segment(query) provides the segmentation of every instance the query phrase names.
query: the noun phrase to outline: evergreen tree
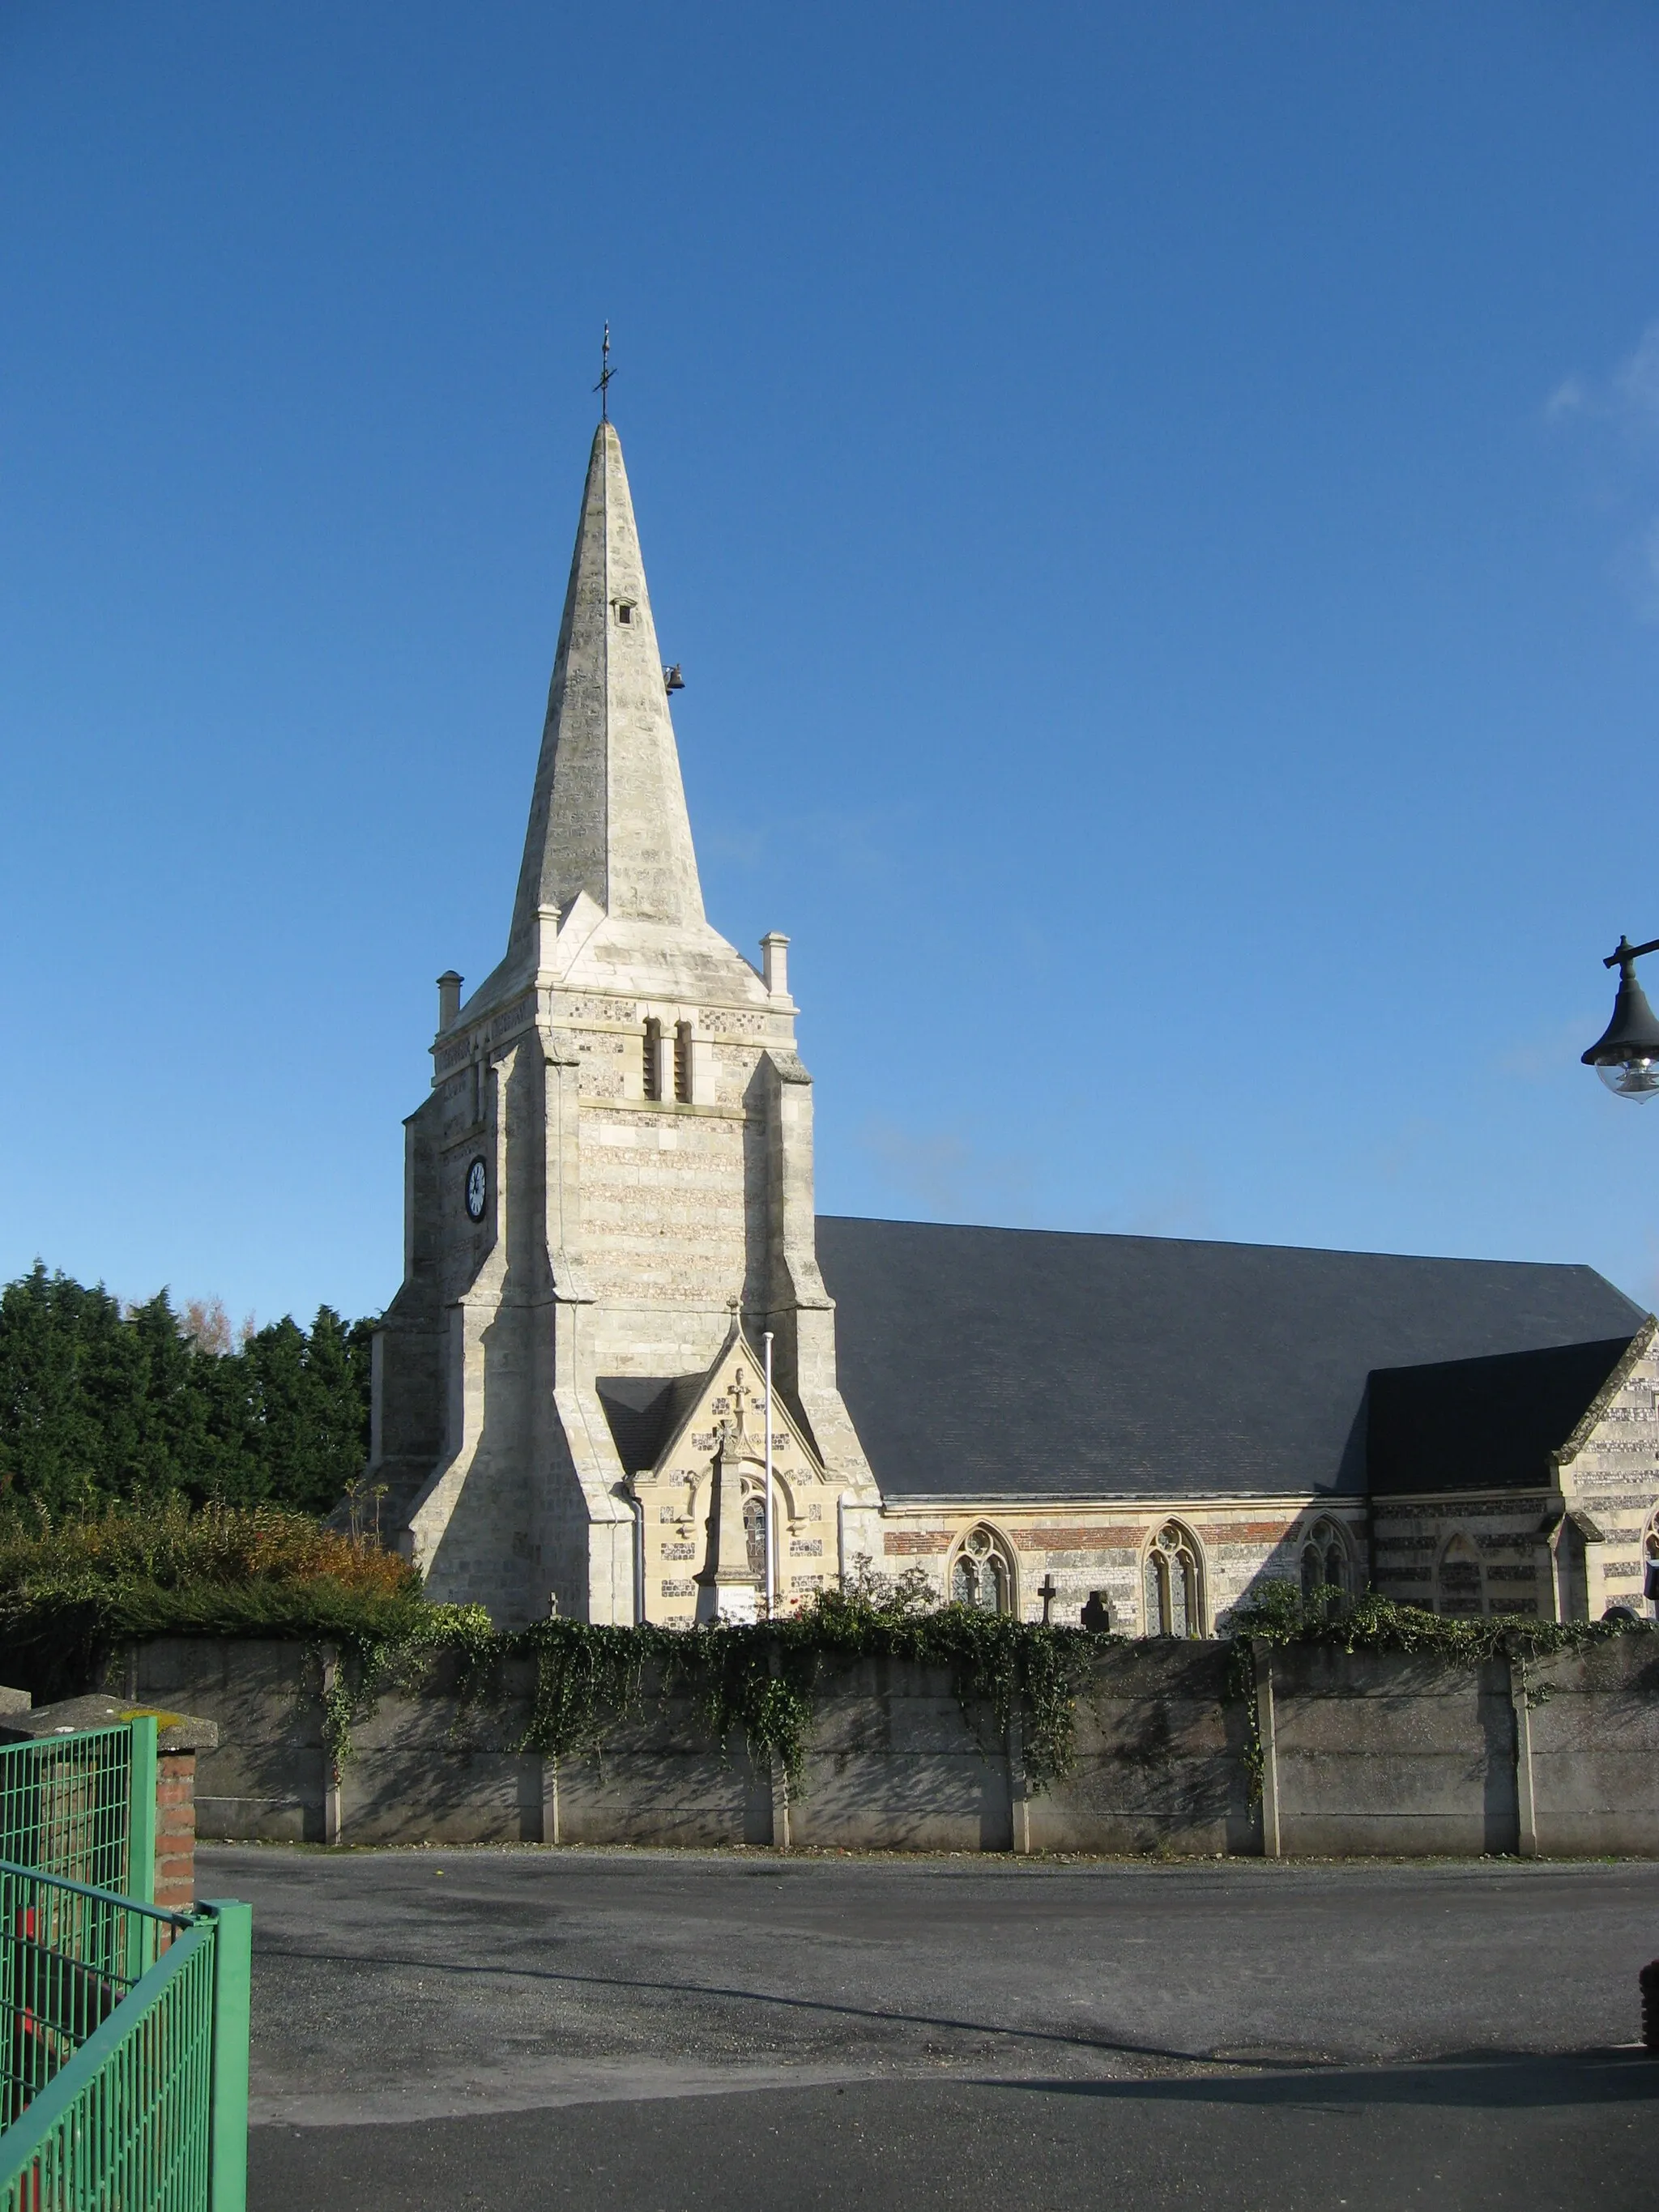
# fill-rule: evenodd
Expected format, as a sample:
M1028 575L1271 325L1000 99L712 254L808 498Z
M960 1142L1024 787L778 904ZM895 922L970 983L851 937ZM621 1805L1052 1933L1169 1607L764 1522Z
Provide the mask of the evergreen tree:
M113 1498L269 1501L325 1515L368 1460L370 1322L345 1322L331 1307L320 1307L308 1335L290 1316L250 1334L239 1350L217 1350L227 1333L204 1331L196 1309L182 1322L165 1291L127 1311L101 1285L90 1289L38 1263L29 1274L0 1290L0 1498L35 1501L57 1516Z

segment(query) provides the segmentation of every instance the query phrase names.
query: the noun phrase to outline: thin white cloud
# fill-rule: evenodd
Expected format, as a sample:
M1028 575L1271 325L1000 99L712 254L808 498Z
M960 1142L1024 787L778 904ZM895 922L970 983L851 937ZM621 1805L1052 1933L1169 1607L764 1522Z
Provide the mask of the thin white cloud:
M1544 404L1544 416L1553 421L1586 416L1609 422L1632 436L1643 439L1659 428L1659 318L1648 324L1634 348L1603 378L1589 377L1577 370L1565 376L1553 390Z
M1372 1171L1384 1184L1399 1185L1412 1176L1422 1161L1430 1139L1437 1133L1437 1124L1430 1119L1417 1116L1409 1118L1389 1138L1371 1150L1370 1159Z
M795 816L759 817L736 823L718 821L698 834L698 852L734 870L752 871L774 863L781 849L812 853L831 874L863 880L892 877L901 866L895 832L907 830L915 818L915 808L890 808L860 813L823 811Z
M860 1145L877 1159L884 1181L927 1215L943 1219L971 1220L988 1212L1003 1212L1029 1199L1030 1168L1016 1157L985 1152L949 1127L918 1133L880 1119L872 1119L860 1133Z
M1603 379L1588 378L1576 372L1562 379L1544 404L1543 416L1550 423L1577 426L1581 436L1599 428L1604 465L1609 444L1613 450L1612 477L1618 488L1613 505L1643 509L1641 519L1613 552L1611 567L1640 622L1659 623L1659 488L1655 465L1659 457L1659 319L1649 322L1633 349Z
M1640 566L1637 590L1638 611L1645 622L1659 623L1659 518L1656 518L1649 526L1642 544Z
M1565 1074L1576 1080L1581 1072L1578 1056L1596 1033L1599 1024L1588 1012L1572 1021L1553 1025L1518 1041L1498 1058L1498 1072L1530 1083L1553 1083Z
M1626 428L1641 435L1659 430L1659 319L1650 324L1634 350L1618 368L1611 382L1616 405Z
M1613 559L1613 571L1640 621L1647 624L1659 624L1659 514L1644 522L1641 529L1620 547Z

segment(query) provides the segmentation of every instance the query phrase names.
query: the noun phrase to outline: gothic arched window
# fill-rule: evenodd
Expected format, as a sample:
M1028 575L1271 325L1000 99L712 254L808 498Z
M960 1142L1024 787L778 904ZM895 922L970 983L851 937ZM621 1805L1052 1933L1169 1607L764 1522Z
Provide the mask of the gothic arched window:
M763 1577L766 1570L766 1507L763 1500L759 1495L751 1495L744 1500L743 1515L747 1563L750 1571Z
M1648 1524L1643 1547L1643 1594L1654 1617L1659 1618L1659 1512L1656 1512Z
M974 1528L964 1540L954 1562L950 1582L951 1601L987 1612L1005 1613L1012 1610L1012 1576L1009 1560L998 1536L984 1527Z
M1485 1611L1482 1564L1478 1548L1468 1534L1459 1532L1452 1536L1440 1557L1437 1578L1437 1610L1443 1614L1455 1617L1476 1617Z
M1158 1533L1147 1553L1144 1568L1145 1633L1188 1638L1201 1637L1204 1632L1200 1553L1196 1541L1179 1523L1167 1522Z
M676 1024L673 1054L674 1094L677 1101L690 1103L692 1097L692 1024L687 1020Z
M1303 1547L1301 1567L1302 1590L1304 1597L1310 1597L1322 1589L1344 1596L1350 1593L1349 1561L1344 1536L1334 1522L1321 1519L1309 1531Z

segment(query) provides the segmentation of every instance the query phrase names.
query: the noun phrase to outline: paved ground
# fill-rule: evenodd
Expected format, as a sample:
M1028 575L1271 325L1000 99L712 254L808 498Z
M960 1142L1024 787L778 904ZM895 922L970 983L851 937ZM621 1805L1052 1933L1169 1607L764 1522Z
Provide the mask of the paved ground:
M1636 1967L1659 1953L1659 1866L1060 1865L966 1858L889 1862L569 1850L343 1854L221 1848L202 1852L202 1892L252 1899L256 1924L253 2209L574 2206L601 2195L617 2209L838 2204L955 2205L986 2192L1062 2208L1127 2198L1145 2208L1480 2207L1647 2208L1659 2199L1659 2063L1636 2053Z

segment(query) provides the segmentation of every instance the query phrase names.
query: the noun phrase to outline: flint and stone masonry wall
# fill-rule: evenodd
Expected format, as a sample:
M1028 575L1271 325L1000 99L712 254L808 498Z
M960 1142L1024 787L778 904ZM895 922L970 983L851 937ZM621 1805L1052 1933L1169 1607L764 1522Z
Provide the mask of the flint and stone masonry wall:
M945 1670L884 1659L826 1664L802 1789L793 1798L734 1741L723 1758L697 1729L688 1698L653 1704L617 1729L602 1761L553 1762L514 1748L529 1720L530 1668L509 1669L500 1704L465 1708L441 1668L423 1695L386 1694L354 1731L354 1757L336 1778L322 1743L317 1663L299 1645L173 1638L137 1646L125 1662L139 1695L216 1719L220 1744L198 1757L195 1818L202 1838L356 1844L524 1842L1209 1855L1659 1855L1659 1636L1633 1634L1578 1656L1468 1668L1398 1655L1255 1647L1254 1706L1265 1767L1259 1802L1249 1789L1250 1697L1229 1693L1229 1647L1212 1643L1103 1645L1078 1707L1077 1766L1063 1784L1030 1796L988 1711L963 1711Z

